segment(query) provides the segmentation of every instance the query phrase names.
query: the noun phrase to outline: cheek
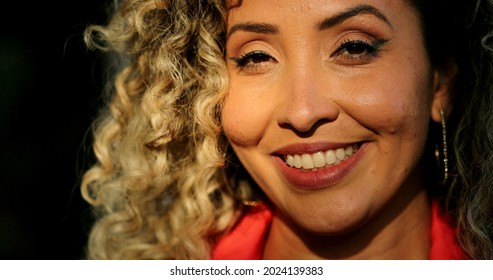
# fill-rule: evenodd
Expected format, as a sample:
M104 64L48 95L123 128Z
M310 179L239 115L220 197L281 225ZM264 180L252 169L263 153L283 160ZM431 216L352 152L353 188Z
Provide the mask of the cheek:
M226 135L231 142L239 146L253 146L257 145L265 131L271 118L271 113L270 102L257 93L251 90L244 90L249 87L236 88L233 83L223 105L221 122Z
M431 75L427 74L428 71L422 67L418 68L413 67L409 67L407 71L402 69L397 69L365 79L366 84L358 89L360 90L355 96L354 101L358 109L351 113L363 116L358 118L364 126L380 133L393 134L408 132L411 137L418 133L426 133L427 126L430 118L432 89L431 82Z

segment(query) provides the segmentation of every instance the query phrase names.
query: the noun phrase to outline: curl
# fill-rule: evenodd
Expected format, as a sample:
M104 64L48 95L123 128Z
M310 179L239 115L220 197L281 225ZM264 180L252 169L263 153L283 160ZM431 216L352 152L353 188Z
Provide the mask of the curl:
M237 200L224 178L226 147L221 135L220 117L221 105L227 89L227 72L224 61L225 8L222 1L184 1L131 0L122 2L107 26L89 26L85 32L87 47L124 57L125 67L118 71L107 109L95 124L93 149L98 162L86 172L82 184L83 197L97 209L98 218L91 232L88 246L89 258L98 259L206 259L210 257L210 249L215 239L230 226L239 210Z

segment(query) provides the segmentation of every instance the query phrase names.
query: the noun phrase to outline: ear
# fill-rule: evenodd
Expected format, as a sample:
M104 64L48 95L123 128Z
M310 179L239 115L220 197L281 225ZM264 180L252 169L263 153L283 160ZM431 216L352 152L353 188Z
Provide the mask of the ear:
M431 117L434 122L441 123L441 112L442 110L447 117L452 110L451 105L451 89L453 85L453 82L457 73L457 66L455 62L448 62L444 68L434 70L433 85L433 93L431 111Z

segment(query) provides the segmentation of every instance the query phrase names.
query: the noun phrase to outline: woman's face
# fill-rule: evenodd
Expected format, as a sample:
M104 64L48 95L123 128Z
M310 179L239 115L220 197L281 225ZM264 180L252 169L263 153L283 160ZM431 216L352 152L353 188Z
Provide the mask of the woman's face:
M416 11L402 0L244 0L240 6L232 8L229 13L226 59L230 77L230 87L222 112L222 122L224 131L241 162L269 198L284 215L306 230L320 234L335 235L350 231L366 223L380 211L392 204L405 203L407 196L424 187L418 171L426 140L431 111L434 107L434 74L430 67Z

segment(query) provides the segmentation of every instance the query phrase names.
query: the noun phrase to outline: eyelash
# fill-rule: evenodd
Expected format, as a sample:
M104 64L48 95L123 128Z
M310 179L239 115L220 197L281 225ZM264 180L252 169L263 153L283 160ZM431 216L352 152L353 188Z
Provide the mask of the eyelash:
M339 56L340 59L345 60L355 60L356 62L360 61L364 61L378 56L380 52L382 47L388 40L383 39L379 39L372 42L368 42L361 40L347 40L343 42L340 46L330 57L335 57ZM355 51L359 53L350 53Z
M237 68L242 69L248 66L249 63L252 62L255 64L268 61L268 60L273 59L270 55L263 51L259 50L255 50L244 54L239 57L231 57L230 59L234 61L236 65ZM256 59L259 62L255 62Z
M378 56L382 47L388 40L383 39L379 39L372 42L368 42L361 40L345 40L330 56L341 60L342 64L351 64L366 63L371 59ZM255 67L264 62L275 59L266 52L260 50L256 50L244 54L239 57L231 57L230 59L235 62L237 68L241 70L247 67ZM359 53L350 53L355 51ZM249 64L253 62L253 66Z

